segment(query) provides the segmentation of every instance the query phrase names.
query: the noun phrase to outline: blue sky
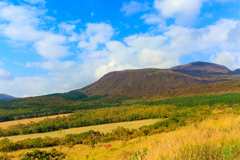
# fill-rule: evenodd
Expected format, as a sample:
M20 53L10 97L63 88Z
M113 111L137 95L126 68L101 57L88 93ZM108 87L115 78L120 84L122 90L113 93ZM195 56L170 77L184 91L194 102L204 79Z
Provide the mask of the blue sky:
M240 2L237 0L138 0L134 1L128 0L120 0L116 1L108 0L94 0L82 1L70 0L66 1L48 0L4 0L0 2L0 93L4 93L20 97L33 96L59 92L66 92L75 89L81 88L97 80L107 73L112 71L130 69L136 69L152 67L159 68L166 68L195 61L203 61L216 63L224 65L233 70L240 67L240 23L239 19L240 15Z

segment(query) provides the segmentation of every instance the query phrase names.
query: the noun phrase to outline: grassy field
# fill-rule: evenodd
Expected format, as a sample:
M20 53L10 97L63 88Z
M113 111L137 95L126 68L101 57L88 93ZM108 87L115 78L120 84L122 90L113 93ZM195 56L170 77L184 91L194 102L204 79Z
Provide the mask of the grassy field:
M23 135L7 137L8 138L13 141L23 140L24 139L41 137L43 138L47 136L51 137L55 137L64 136L64 134L75 134L89 131L90 130L99 131L105 133L110 132L114 129L115 129L119 126L121 126L132 129L137 129L145 125L148 125L153 124L163 119L149 119L147 120L143 120L128 122L113 123L109 124L100 125L83 127L77 128L73 128L60 131L51 132L45 133L35 134L27 135ZM0 138L0 140L2 139L4 138Z
M42 117L34 118L26 119L11 121L4 122L0 122L0 127L6 129L4 128L8 128L9 126L21 124L28 124L32 122L38 122L48 118L55 118L59 116L60 117L67 116L71 114L60 114L62 115L58 115L50 116Z
M240 116L232 115L224 115L214 119L209 119L197 124L194 124L190 126L184 127L176 131L164 133L159 134L150 136L146 139L142 138L141 142L138 142L138 138L128 141L125 146L121 146L121 141L109 142L113 146L108 149L104 148L105 143L99 143L95 148L91 148L85 145L75 145L73 148L63 147L62 151L68 154L67 155L66 160L90 160L94 159L101 160L129 160L135 160L140 159L140 156L145 154L143 151L145 147L147 150L146 155L141 159L146 160L181 160L190 159L194 160L207 159L235 160L240 158L240 133ZM15 152L9 153L9 155L16 155L23 154L33 150L23 150ZM45 148L39 150L50 150L53 148ZM59 150L61 147L54 147Z

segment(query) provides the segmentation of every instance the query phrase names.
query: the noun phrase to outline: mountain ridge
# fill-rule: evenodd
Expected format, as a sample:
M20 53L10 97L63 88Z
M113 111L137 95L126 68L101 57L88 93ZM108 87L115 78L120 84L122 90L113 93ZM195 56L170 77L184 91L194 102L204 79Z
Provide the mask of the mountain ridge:
M176 66L169 69L156 69L156 68L138 69L132 70L114 71L106 74L101 78L97 81L87 86L80 89L74 90L83 93L88 96L109 94L110 95L115 95L123 97L130 97L134 98L141 97L149 97L160 94L163 92L172 90L173 89L190 87L209 84L214 83L225 81L240 80L240 75L224 66L212 63L206 62L197 61L183 65Z

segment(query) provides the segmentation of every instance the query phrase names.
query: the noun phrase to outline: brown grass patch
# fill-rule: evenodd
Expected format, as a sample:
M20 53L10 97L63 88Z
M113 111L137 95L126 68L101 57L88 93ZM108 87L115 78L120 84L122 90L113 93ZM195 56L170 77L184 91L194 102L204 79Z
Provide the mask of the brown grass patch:
M64 135L65 134L78 134L84 132L86 132L90 130L99 131L103 133L111 132L112 130L118 128L116 127L121 126L132 129L137 129L145 125L150 125L162 120L164 119L150 119L146 120L142 120L127 122L113 123L101 125L90 126L84 127L74 128L63 130L59 131L35 134L23 135L14 136L6 137L13 141L23 140L25 139L32 138L36 138L41 137L43 138L47 136L52 137L60 137ZM4 138L0 138L0 140L2 139Z
M59 117L68 116L71 114L74 114L72 113L68 114L63 114L50 116L42 117L27 119L17 120L13 121L1 122L0 125L1 128L5 129L13 125L24 124L29 124L33 122L37 122L47 119L51 119L55 118L59 116Z

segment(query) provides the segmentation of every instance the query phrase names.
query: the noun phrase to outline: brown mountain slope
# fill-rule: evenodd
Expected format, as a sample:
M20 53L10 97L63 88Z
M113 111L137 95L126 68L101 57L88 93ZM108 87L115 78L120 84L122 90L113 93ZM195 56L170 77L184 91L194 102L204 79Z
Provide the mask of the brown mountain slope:
M78 90L75 90L86 94L87 96L100 95L105 95L107 94L115 96L136 98L139 97L151 97L155 95L158 95L164 92L180 88L186 88L188 87L204 85L212 83L218 83L224 81L236 81L240 80L240 74L235 71L231 71L226 67L221 65L205 62L194 62L187 64L174 67L169 70L153 69L130 70L114 72L109 73L104 76L96 82L88 86Z
M172 70L177 70L194 71L200 71L206 73L221 73L225 74L230 72L230 70L226 67L225 66L212 63L197 61L199 62L194 62L183 65L177 66L170 68Z
M169 70L153 69L143 69L141 70L130 70L114 72L109 73L102 77L101 79L94 83L77 91L84 93L88 96L99 95L103 95L107 94L124 97L148 97L159 94L165 91L168 91L174 89L194 86L203 85L211 82L203 80L202 79Z
M212 63L204 62L197 61L199 62L194 62L183 65L178 66L170 68L171 70L182 73L187 74L193 76L209 78L216 79L220 79L229 78L231 77L229 76L234 74L234 72L230 70L227 67L220 65Z
M186 88L181 88L169 91L166 91L160 94L154 96L149 99L153 100L164 99L170 98L181 97L193 96L198 95L208 95L215 94L220 95L218 94L235 93L240 93L240 81L231 81L229 82L224 82L211 84L199 86L195 86Z

